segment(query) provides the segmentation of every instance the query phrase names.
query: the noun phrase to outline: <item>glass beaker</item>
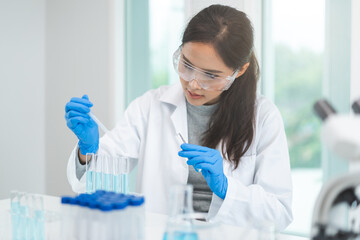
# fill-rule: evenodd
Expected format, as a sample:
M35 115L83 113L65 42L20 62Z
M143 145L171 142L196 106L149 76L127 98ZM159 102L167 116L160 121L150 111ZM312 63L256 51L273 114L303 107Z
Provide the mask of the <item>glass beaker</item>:
M167 223L166 230L163 237L163 240L177 240L186 239L193 240L197 239L196 233L192 227L193 226L192 219L184 219L183 216L185 214L189 214L193 213L192 197L193 187L192 185L177 185L170 188L169 205L169 217Z
M164 234L164 240L216 240L221 239L225 237L223 230L219 227L221 226L219 222L215 221L210 222L206 222L207 217L207 213L193 212L179 215L174 219L170 223L172 224L167 225L167 231L166 238Z
M192 197L193 193L193 185L177 185L172 187L170 191L169 206L169 217L167 221L166 230L163 237L163 240L217 240L223 238L223 232L218 221L213 220L210 222L207 221L207 213L202 213L194 212L193 207L193 201Z
M257 225L255 226L258 232L258 236L257 240L276 240L276 235L277 235L275 226L273 222L269 221L259 221Z
M192 213L194 212L193 207L192 197L193 191L193 186L191 185L175 185L177 186L173 186L170 190L169 209L169 214L170 218L179 215L183 214Z

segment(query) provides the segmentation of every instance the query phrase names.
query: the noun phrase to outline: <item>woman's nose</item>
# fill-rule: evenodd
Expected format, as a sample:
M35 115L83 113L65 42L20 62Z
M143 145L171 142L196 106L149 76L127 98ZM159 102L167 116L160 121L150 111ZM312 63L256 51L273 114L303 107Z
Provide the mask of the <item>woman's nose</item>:
M196 78L196 74L192 74L194 75L192 76L190 82L189 80L189 85L191 88L192 89L202 89L202 88L201 86Z

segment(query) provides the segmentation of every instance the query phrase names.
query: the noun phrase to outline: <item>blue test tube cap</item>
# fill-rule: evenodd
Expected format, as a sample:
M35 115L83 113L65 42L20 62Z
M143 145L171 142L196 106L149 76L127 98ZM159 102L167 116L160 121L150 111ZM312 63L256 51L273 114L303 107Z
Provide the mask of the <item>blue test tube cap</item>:
M114 203L108 202L102 202L104 203L100 204L99 208L100 210L105 212L112 211L114 209L113 204Z
M109 200L114 200L115 202L122 199L125 199L125 195L123 194L115 194L113 195L108 197Z
M79 204L80 206L85 207L83 206L88 206L88 202L84 199L80 199Z
M104 190L98 190L93 194L96 195L102 195L106 194L106 191Z
M78 204L78 200L77 202L76 198L72 197L71 199L70 197L69 204L73 205L77 205Z
M118 193L117 196L119 198L123 198L127 196L123 193Z
M116 195L116 192L110 191L106 192L107 197L108 196L111 196Z
M114 209L119 210L125 209L129 204L129 200L124 198L120 199L117 199L115 203L114 204Z
M101 202L105 202L111 200L109 197L105 196L101 196L97 198L97 201Z
M145 201L144 197L140 196L131 196L129 197L130 203L130 205L133 206L141 206Z
M65 196L61 197L61 203L64 204L69 204L72 198L73 197L68 196Z
M89 194L83 193L81 194L79 194L78 197L81 198L86 198L90 195Z
M88 196L84 195L79 196L81 195L78 196L75 198L77 203L79 206L84 206L82 207L87 206L88 206L89 200Z
M80 204L81 198L77 196L77 197L74 198L75 204L78 205Z
M88 207L92 209L98 209L100 207L100 203L96 201L92 200L94 201L89 202Z

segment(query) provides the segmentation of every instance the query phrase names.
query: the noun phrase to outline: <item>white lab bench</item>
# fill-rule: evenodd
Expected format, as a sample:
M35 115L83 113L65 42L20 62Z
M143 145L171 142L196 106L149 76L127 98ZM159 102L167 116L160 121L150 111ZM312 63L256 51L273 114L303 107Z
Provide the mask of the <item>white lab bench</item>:
M60 198L46 195L44 195L44 208L46 213L50 215L49 220L47 221L45 226L46 230L46 239L60 239L60 227L59 214L61 210L61 205ZM162 240L165 229L167 219L166 215L158 214L154 213L146 212L145 217L145 232L146 240ZM226 239L229 240L253 239L257 239L257 231L250 231L240 228L226 225L222 225L221 228L222 231L226 232ZM5 218L10 219L10 199L0 200L0 224L2 224L0 227L0 232L6 230L11 232L11 223L5 220ZM293 236L285 234L278 234L276 240L307 240L308 238ZM58 218L54 217L51 221L51 213L58 216ZM6 239L3 232L3 237L0 233L0 239ZM7 222L7 226L3 224Z

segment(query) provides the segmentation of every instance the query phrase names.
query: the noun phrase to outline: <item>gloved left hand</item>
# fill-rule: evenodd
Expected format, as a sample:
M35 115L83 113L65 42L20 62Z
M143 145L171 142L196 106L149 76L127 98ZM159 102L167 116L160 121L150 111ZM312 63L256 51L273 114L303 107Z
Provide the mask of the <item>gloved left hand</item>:
M181 145L182 150L178 154L182 157L188 158L187 164L194 166L195 169L200 169L211 190L219 197L224 200L227 192L228 184L227 178L223 171L223 158L218 150L196 145L186 143Z

